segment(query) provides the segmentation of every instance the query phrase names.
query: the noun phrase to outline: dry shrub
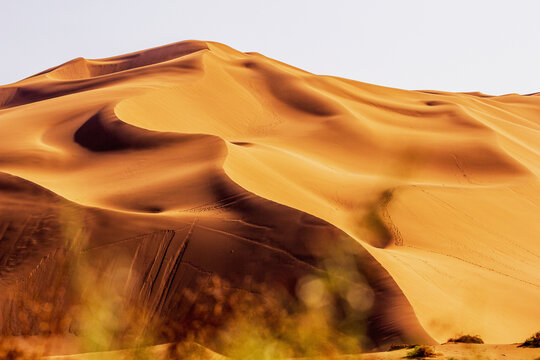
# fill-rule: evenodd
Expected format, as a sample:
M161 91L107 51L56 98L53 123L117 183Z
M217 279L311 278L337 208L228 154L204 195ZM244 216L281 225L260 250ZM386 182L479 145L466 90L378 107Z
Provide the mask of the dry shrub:
M432 347L424 345L420 345L422 346L417 346L412 350L408 352L406 357L409 358L417 358L432 357L436 355Z
M214 275L202 293L198 293L198 301L188 316L181 322L168 324L160 329L170 332L167 337L181 339L182 358L187 358L186 351L193 359L197 359L201 350L191 344L196 343L207 344L212 347L220 349L225 353L235 359L272 359L284 357L327 355L332 354L361 352L364 329L341 320L343 315L338 313L337 308L343 309L344 305L337 305L342 299L333 291L330 279L322 277L308 277L299 283L298 292L302 294L300 303L295 302L285 290L275 286L271 288L264 284L252 285L250 291L232 287L228 282Z
M171 306L164 315L153 306L129 301L125 295L125 271L110 272L106 267L92 266L80 252L80 243L50 259L56 277L49 283L51 292L40 294L29 303L22 301L20 314L28 320L28 334L74 334L79 336L83 352L97 352L115 349L134 349L133 356L138 359L150 358L144 347L170 341L178 344L170 354L170 358L191 359L207 358L207 350L197 344L202 344L237 359L254 359L261 360L288 357L304 357L359 353L369 345L365 332L365 319L372 305L374 294L359 271L355 258L347 254L333 254L320 263L317 269L302 278L291 289L272 281L247 279L241 284L231 282L216 275L202 275L160 308ZM15 360L21 354L13 352L7 358ZM44 282L41 278L36 278L35 283ZM175 304L183 304L178 309Z
M448 343L467 343L480 344L484 344L483 340L477 335L474 336L470 335L462 335L457 337L448 339Z
M302 277L293 292L275 283L259 282L247 278L243 286L234 286L228 281L215 275L209 277L205 283L196 286L196 293L189 289L180 295L193 300L193 308L180 320L153 324L153 332L159 334L159 338L179 341L184 358L188 358L186 352L195 359L201 350L192 344L203 344L235 359L271 359L289 357L304 357L359 353L366 347L365 320L373 299L373 294L349 259L333 257L320 266L325 270Z
M540 347L540 331L534 334L523 342L519 347L523 347L538 348Z
M404 349L411 349L416 347L417 346L419 345L415 344L391 344L391 345L388 351L394 351Z

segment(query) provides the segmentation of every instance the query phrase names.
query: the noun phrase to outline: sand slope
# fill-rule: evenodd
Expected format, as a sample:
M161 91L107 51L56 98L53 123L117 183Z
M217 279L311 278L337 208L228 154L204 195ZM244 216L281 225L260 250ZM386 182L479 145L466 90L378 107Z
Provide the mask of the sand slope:
M174 293L189 285L191 279L216 273L233 281L249 275L292 288L303 275L317 270L317 256L308 244L319 241L348 244L363 266L362 271L377 296L371 315L370 335L379 346L394 341L441 342L458 333L475 333L489 343L510 343L522 340L538 329L540 293L540 97L515 95L495 96L391 89L328 76L317 76L254 53L242 53L218 43L189 41L127 55L99 60L77 59L11 85L0 87L0 170L2 174L0 233L2 252L0 280L7 308L15 306L21 282L28 282L33 270L62 250L66 238L76 238L77 229L84 228L90 251L99 251L102 258L126 257L142 274L151 260L162 257L172 264L159 275L160 288L145 293L124 295L153 307L165 317L187 305L181 299L153 293ZM23 332L5 309L2 314L2 327L8 335ZM79 214L66 219L54 213L67 208ZM173 244L169 253L159 249L162 241ZM26 292L40 291L25 285ZM135 285L144 288L145 278Z

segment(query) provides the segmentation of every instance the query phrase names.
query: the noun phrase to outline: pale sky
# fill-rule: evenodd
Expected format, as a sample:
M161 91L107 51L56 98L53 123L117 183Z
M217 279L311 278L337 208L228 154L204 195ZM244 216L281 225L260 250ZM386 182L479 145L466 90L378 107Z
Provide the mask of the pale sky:
M339 76L370 83L406 89L430 89L450 91L481 91L488 94L529 93L540 91L540 0L346 0L274 0L268 1L238 0L0 0L0 27L2 36L0 58L0 84L8 84L77 57L100 58L113 56L188 39L220 41L241 51L255 51L314 73Z

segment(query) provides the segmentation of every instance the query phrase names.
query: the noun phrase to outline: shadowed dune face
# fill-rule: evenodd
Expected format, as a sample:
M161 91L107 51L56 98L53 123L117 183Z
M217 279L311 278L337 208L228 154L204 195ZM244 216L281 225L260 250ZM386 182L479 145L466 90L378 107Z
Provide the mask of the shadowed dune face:
M190 41L114 58L98 60L77 59L0 89L0 243L1 329L5 335L42 334L36 314L28 311L26 323L18 320L16 313L28 298L50 301L57 295L44 290L58 287L63 297L46 321L48 331L75 333L82 331L68 309L80 307L81 296L91 290L68 287L72 275L61 271L73 256L99 270L96 276L124 284L116 294L124 306L134 305L171 324L188 320L197 301L182 295L187 291L201 295L215 276L244 291L258 283L285 290L287 303L298 303L297 285L304 278L327 271L321 265L332 249L346 249L375 299L363 319L367 336L379 347L392 342L420 342L443 341L457 333L478 333L486 342L516 342L535 331L539 317L540 283L537 268L540 250L538 215L540 200L540 97L512 95L493 97L470 94L405 91L324 76L316 76L257 54L244 54L217 43Z

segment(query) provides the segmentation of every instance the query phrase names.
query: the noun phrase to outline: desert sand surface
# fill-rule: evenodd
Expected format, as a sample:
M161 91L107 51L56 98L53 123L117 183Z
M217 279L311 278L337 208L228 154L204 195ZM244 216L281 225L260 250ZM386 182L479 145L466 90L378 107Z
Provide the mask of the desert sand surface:
M335 276L354 289L331 299L342 312L340 325L354 311L354 328L360 332L364 351L384 350L392 343L438 344L457 334L478 334L488 344L519 343L540 328L540 100L539 94L491 96L479 93L455 93L393 89L335 77L315 75L255 53L243 53L216 42L186 41L131 54L96 61L79 58L18 82L0 87L0 333L6 337L49 336L91 339L46 350L47 355L64 355L96 349L118 351L135 335L121 326L134 318L144 324L185 325L173 334L154 334L151 346L175 340L204 320L217 328L222 324L221 312L201 305L215 303L208 299L207 288L226 283L227 294L256 294L256 298L279 298L286 304L306 303L316 309L328 301L301 295L314 278ZM527 357L531 350L485 345L482 349L495 359L505 351ZM209 335L203 345L227 356L224 341ZM363 355L365 359L394 359L400 352ZM336 253L345 254L337 269L328 266L328 258ZM444 345L445 357L468 347ZM92 334L96 327L115 338Z
M520 349L513 345L496 345L458 344L450 345L446 344L433 347L437 355L428 358L431 359L460 359L493 360L501 359L528 360L536 359L539 353L537 349ZM71 360L86 360L101 359L99 360L133 359L133 355L129 351L121 350L101 353L91 353L79 355L57 356L48 357L43 359ZM341 360L401 360L407 357L407 350L400 350L356 355L347 355L335 357L332 359ZM145 349L146 355L156 359L170 359L170 344L165 345L160 345ZM202 358L212 360L228 360L229 358L216 353L204 348L199 347L199 353Z

